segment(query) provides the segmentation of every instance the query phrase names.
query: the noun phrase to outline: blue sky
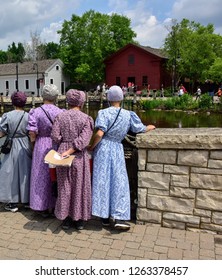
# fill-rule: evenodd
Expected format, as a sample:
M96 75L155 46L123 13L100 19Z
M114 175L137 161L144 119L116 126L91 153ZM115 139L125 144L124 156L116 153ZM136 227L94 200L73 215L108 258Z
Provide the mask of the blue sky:
M126 16L131 19L131 28L136 32L137 36L136 40L142 45L154 47L158 48L162 46L165 38L168 32L166 26L170 24L171 19L176 19L180 22L184 18L206 25L212 23L215 28L215 33L222 34L222 15L221 0L137 0L46 0L0 0L1 9L0 26L0 50L7 50L8 45L14 42L28 43L30 40L30 33L37 32L40 36L41 42L59 42L59 37L56 32L60 29L64 20L70 20L72 14L81 15L85 12L91 9L99 12L108 14L115 13Z

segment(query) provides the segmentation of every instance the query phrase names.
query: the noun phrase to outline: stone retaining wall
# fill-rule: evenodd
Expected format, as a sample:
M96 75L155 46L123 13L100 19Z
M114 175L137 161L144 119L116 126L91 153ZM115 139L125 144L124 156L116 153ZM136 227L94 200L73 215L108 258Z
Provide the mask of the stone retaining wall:
M137 220L140 223L155 223L160 224L164 227L192 230L193 231L202 230L207 232L222 233L222 128L199 128L197 129L157 129L148 133L137 135L136 143L138 150L138 197Z

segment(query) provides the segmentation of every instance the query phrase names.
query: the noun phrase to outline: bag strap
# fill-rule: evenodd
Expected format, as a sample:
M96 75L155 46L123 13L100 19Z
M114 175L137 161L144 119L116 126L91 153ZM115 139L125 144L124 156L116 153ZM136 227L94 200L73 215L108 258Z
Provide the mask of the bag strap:
M20 124L25 114L25 110L24 112L18 123L16 128L11 138L12 139L13 139Z
M110 126L106 132L106 133L112 128L116 121L119 115L122 108L120 106L120 108L116 117L114 121L111 126Z
M44 109L41 105L40 107L44 112L52 124L53 124L53 122L48 112L44 110Z

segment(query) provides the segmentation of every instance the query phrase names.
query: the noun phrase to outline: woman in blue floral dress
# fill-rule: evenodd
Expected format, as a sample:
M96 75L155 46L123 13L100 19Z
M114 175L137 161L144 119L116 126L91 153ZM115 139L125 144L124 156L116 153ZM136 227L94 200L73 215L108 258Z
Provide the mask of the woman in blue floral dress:
M124 138L129 130L135 133L146 132L155 128L155 126L151 125L145 126L135 112L129 111L121 108L121 102L123 99L123 94L122 89L118 86L112 86L107 93L107 98L111 105L110 107L99 111L95 123L95 127L97 130L89 150L94 150L93 157L93 169L92 192L92 214L101 218L103 226L108 226L110 217L115 220L114 227L118 229L129 229L130 225L124 221L130 220L130 193L129 184L125 161L123 146L121 142Z

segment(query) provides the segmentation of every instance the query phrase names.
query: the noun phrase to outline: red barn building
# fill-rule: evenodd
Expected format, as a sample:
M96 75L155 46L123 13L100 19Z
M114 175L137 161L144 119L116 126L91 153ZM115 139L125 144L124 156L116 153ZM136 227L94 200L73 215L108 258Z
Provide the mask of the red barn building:
M166 72L165 64L167 59L160 49L156 49L133 44L131 43L120 49L115 53L109 57L104 61L106 66L106 84L109 86L116 84L122 87L123 85L127 86L129 82L137 86L138 91L144 88L149 84L151 89L160 89L162 84L165 88L171 86L171 80L170 75Z

